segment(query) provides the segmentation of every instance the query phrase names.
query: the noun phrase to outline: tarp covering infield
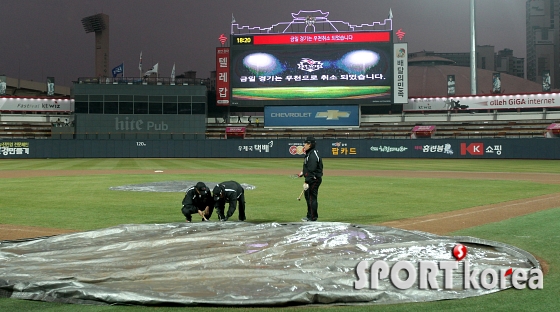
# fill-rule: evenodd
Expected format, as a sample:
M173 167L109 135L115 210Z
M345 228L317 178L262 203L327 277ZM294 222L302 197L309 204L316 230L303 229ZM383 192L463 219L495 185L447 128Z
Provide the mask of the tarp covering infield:
M437 275L438 290L420 290L417 283L407 290L399 290L387 279L379 279L379 289L370 289L369 284L361 290L354 289L354 282L358 280L355 270L359 261L366 260L370 265L377 260L384 260L390 265L397 261L454 261L451 251L458 242L468 247L468 254L462 262L469 261L471 269L522 269L541 268L535 258L528 253L512 246L470 237L445 237L423 232L413 232L388 227L330 222L272 223L256 224L244 222L200 222L194 223L144 224L127 224L104 229L39 238L23 241L0 241L0 295L13 298L74 303L106 304L210 306L275 306L317 304L361 304L418 302L471 297L499 291L499 285L492 289L463 289L463 265L453 272L453 289L443 290L443 272ZM512 287L509 279L506 287Z
M192 187L196 185L198 181L163 181L161 182L152 182L137 184L125 185L113 187L108 188L111 190L118 191L126 191L149 192L186 192L188 188ZM245 183L239 183L245 190L252 190L256 189L256 186ZM211 190L219 183L216 182L210 182L204 181L205 185Z

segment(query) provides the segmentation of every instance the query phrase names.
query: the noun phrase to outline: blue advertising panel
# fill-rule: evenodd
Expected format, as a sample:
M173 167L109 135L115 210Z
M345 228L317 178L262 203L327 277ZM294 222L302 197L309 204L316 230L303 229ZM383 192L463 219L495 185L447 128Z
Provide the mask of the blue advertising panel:
M307 127L312 126L330 127L351 126L359 126L359 105L339 105L337 106L265 106L264 115L265 113L265 127L274 127L303 126Z

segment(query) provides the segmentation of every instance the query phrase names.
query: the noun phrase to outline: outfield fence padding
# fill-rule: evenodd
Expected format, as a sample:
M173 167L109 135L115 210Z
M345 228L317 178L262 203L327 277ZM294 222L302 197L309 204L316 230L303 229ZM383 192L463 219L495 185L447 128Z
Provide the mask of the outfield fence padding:
M103 140L77 139L73 140L55 139L46 140L28 139L1 139L0 144L0 158L14 158L292 158L303 157L303 143L298 140L288 139L212 140L119 140L111 139ZM324 158L435 158L448 159L455 158L535 159L560 159L560 141L553 139L522 139L442 139L438 140L426 139L409 140L389 139L327 139L317 140L317 149Z

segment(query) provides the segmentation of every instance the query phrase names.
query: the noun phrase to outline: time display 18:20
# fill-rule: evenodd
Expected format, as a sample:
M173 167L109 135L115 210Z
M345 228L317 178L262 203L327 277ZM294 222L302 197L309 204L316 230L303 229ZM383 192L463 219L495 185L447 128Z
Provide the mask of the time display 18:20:
M243 36L239 37L234 37L234 41L232 41L236 44L242 44L244 45L249 44L253 44L253 36Z

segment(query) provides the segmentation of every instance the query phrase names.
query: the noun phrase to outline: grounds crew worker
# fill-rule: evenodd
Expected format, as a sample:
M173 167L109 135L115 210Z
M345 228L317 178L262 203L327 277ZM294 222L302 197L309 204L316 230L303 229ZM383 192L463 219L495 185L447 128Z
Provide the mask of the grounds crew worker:
M206 185L202 182L198 182L196 185L187 189L185 196L182 202L183 205L181 210L186 218L186 222L191 222L192 220L191 215L197 213L202 217L202 221L207 221L211 216L214 209L214 201L212 195Z
M319 187L322 181L323 171L323 163L316 149L316 142L314 137L307 137L304 143L305 158L303 165L303 169L298 176L305 178L305 182L303 185L305 198L307 203L307 216L301 220L303 221L317 221L318 215L318 205L317 196Z
M213 192L215 205L220 221L227 221L231 217L232 217L236 209L237 203L239 203L239 211L238 215L240 221L245 221L246 218L245 213L245 206L244 189L238 182L234 181L227 181L220 183L214 187ZM228 211L226 215L224 215L225 207L225 203L229 203Z

